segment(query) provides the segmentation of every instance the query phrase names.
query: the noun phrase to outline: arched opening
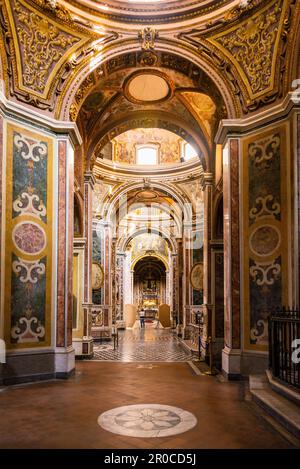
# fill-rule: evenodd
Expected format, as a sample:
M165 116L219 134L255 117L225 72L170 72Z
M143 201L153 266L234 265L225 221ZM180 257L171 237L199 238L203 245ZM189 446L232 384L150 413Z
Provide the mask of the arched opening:
M93 316L92 337L101 339L110 338L112 329L133 327L137 320L139 309L144 307L151 319L159 317L159 306L166 306L168 318L163 327L170 327L170 319L179 336L195 345L196 314L202 307L205 299L203 273L206 269L204 251L204 217L203 172L214 168L214 138L220 119L228 115L221 91L206 73L190 61L174 54L155 51L155 64L147 68L136 51L131 51L128 55L120 54L118 68L115 60L103 60L101 68L92 71L88 79L90 85L79 90L74 104L77 125L81 130L84 142L87 172L96 178L93 188L92 253L92 278L95 282L92 289ZM136 262L150 256L166 264L165 271L158 283L164 287L159 292L157 285L151 294L154 303L145 303L143 282L137 282ZM136 246L143 241L151 239L154 247L143 249ZM162 245L165 252L160 252Z
M144 309L145 313L145 323L151 323L155 320L158 320L159 306L166 303L166 267L164 262L159 258L152 256L144 256L134 266L133 280L134 298L134 303L138 305L139 310Z
M75 193L74 198L74 237L79 237L83 236L83 228L81 207L77 196Z

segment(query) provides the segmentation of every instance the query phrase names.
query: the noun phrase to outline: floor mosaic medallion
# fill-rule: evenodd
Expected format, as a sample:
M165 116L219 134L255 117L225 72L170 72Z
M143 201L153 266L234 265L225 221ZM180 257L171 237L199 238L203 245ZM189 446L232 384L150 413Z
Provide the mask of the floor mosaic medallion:
M112 409L100 415L98 419L98 423L103 429L116 434L137 437L149 438L170 436L183 433L195 427L197 423L196 417L191 413L179 408L166 405L152 404L141 404L137 405L125 406Z

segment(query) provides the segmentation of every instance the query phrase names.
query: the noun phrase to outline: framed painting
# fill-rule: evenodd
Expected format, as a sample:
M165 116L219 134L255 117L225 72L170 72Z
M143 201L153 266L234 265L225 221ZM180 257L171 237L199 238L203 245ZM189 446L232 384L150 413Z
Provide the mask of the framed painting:
M104 281L104 274L103 267L97 262L93 262L92 265L92 289L94 290L98 290L102 288Z
M194 264L191 270L190 277L190 281L192 286L194 290L200 291L203 290L203 264L204 263L201 262Z

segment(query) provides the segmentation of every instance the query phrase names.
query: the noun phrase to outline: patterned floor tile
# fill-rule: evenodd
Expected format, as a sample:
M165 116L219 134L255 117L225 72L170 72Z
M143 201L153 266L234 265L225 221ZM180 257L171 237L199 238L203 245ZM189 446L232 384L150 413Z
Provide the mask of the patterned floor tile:
M115 351L112 343L99 344L94 343L94 355L93 360L104 361L141 362L139 361L156 362L185 362L191 360L192 356L184 349L175 334L169 330L154 329L146 326L145 330L128 330L119 332L119 346Z

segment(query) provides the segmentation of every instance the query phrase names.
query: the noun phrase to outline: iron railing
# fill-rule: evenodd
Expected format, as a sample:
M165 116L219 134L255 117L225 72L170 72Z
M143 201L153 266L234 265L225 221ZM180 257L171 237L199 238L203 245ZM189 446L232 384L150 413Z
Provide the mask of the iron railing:
M296 363L300 358L300 343L295 342L297 339L300 340L300 310L292 310L283 308L273 312L269 320L269 365L274 377L289 385L300 388L300 363Z

